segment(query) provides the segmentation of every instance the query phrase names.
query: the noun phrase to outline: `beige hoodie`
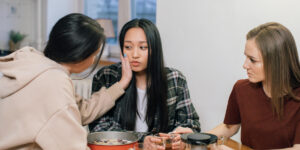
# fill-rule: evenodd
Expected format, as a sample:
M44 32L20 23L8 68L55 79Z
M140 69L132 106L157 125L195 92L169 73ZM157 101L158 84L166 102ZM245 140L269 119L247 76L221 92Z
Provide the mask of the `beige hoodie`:
M0 149L14 149L27 150L31 149L62 150L83 150L88 149L87 144L87 134L85 130L82 126L89 123L102 115L114 106L116 99L125 92L117 83L108 89L104 88L93 94L91 100L83 100L81 97L75 96L73 85L70 78L67 70L57 63L45 57L41 53L30 47L25 47L5 57L0 57Z

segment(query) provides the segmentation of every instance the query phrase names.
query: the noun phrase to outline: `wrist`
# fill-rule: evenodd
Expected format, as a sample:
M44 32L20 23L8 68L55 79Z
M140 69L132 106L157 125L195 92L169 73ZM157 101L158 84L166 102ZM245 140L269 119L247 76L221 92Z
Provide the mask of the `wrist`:
M124 90L128 87L129 83L129 82L125 80L127 79L122 78L121 79L119 82L119 84L122 84L120 85Z

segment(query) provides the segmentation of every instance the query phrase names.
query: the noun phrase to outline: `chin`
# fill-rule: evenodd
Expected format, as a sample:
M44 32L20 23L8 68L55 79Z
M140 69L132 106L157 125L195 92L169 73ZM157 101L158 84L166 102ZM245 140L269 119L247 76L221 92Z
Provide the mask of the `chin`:
M139 67L133 67L131 66L132 71L136 72L140 72L142 69Z
M136 68L132 68L132 71L138 73L147 71L144 69Z
M251 78L248 78L248 80L252 83L257 83L262 81L260 80L255 79Z

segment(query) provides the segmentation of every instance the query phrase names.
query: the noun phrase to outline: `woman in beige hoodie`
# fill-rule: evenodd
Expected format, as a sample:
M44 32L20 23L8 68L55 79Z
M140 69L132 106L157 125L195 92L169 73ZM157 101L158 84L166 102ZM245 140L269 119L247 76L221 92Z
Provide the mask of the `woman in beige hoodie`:
M80 97L75 95L73 85L69 75L72 73L79 73L91 66L100 51L97 61L100 59L103 49L105 41L103 30L97 22L90 18L81 14L70 14L60 19L53 28L50 34L49 40L43 54L36 50L30 47L25 47L5 57L0 57L0 149L20 149L24 150L31 149L68 150L83 150L88 149L87 144L87 133L82 126L87 124L101 116L111 108L115 104L115 100L123 94L125 89L128 85L132 76L132 72L127 58L121 56L122 64L122 76L121 80L107 89L103 87L97 92L93 94L90 100L84 100Z

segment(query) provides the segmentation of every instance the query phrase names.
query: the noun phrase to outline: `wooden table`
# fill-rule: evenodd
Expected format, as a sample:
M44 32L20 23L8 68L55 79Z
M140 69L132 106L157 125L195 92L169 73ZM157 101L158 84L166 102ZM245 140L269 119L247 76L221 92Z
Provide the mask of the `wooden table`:
M242 143L238 143L238 142L234 140L229 138L229 139L224 140L222 141L218 140L218 143L222 143L227 146L235 150L252 150L252 149L246 146L241 144Z

